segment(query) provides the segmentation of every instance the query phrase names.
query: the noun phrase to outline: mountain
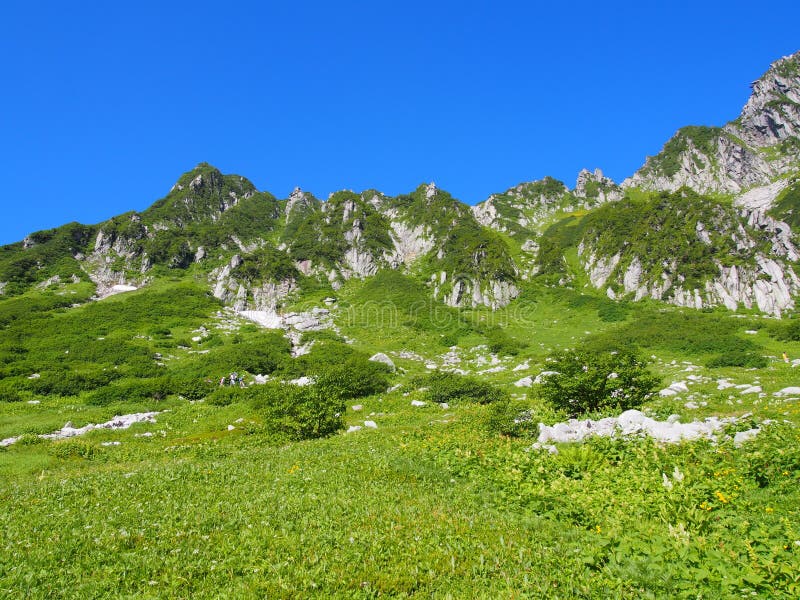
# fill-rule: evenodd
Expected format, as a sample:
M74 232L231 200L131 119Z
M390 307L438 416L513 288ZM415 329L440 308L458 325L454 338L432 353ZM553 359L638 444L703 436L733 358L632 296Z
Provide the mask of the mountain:
M72 224L32 234L23 241L0 248L0 292L14 296L33 286L58 286L67 281L92 281L98 297L151 283L163 277L189 276L206 282L213 295L237 310L276 310L288 299L313 291L333 293L349 281L370 278L384 270L396 270L426 287L431 297L453 307L503 307L512 301L532 277L558 285L588 286L614 299L653 299L696 308L723 305L731 309L753 308L776 316L793 309L800 285L795 269L800 253L794 228L800 223L800 53L778 60L752 85L753 93L737 119L722 127L690 126L682 128L634 174L619 185L598 170L580 172L573 189L552 177L518 184L470 208L431 183L393 198L375 190L335 192L323 201L298 188L283 200L259 190L242 175L226 175L205 162L181 176L166 196L141 213L129 212L95 225Z
M769 184L777 178L796 171L800 164L800 52L775 61L763 76L751 84L752 94L738 118L723 127L689 126L681 129L667 142L660 153L647 159L644 166L622 184L626 188L674 191L685 186L702 193L737 194L755 186Z

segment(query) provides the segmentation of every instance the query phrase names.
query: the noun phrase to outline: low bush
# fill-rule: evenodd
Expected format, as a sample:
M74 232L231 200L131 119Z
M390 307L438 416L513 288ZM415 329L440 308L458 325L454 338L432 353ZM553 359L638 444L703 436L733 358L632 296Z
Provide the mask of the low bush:
M491 431L503 435L519 437L538 431L538 421L534 420L529 404L525 401L513 399L507 396L490 404L486 422L487 428Z
M502 328L495 326L488 330L486 334L489 348L494 354L516 356L525 346L525 344L515 339L508 336Z
M475 402L482 404L486 404L508 399L507 393L503 390L476 378L443 371L436 371L431 374L419 377L413 380L414 386L427 388L426 396L431 402L442 403Z
M544 377L539 391L542 397L557 409L565 410L572 416L613 408L621 411L637 407L652 396L660 380L648 371L645 362L629 352L561 351L547 358L547 370L554 373Z
M206 403L216 406L227 406L233 403L258 396L254 388L243 388L231 386L219 386L209 393L206 398Z
M267 427L273 431L283 434L294 440L310 439L324 437L332 434L344 427L343 415L345 411L345 402L343 397L337 393L337 388L318 383L314 385L302 386L269 383L257 388L254 393L253 405L263 416Z
M353 356L343 364L326 369L317 378L317 382L323 389L334 393L344 399L360 398L385 391L389 383L387 377L389 370L388 366L382 363L372 362L360 356Z
M114 403L139 402L165 399L172 391L170 379L165 377L150 379L125 379L95 390L89 394L86 401L88 405L105 406Z
M214 383L211 379L182 375L171 376L169 385L171 393L177 394L189 400L198 400L207 396L219 388L218 382Z
M80 458L89 459L93 458L97 450L96 446L83 440L69 440L52 443L48 449L49 454L60 459L67 459Z
M709 368L733 367L756 368L762 368L767 366L768 360L763 356L754 352L737 350L724 354L718 355L707 361L705 365Z
M800 341L800 319L791 319L789 320L775 323L770 325L768 329L770 336L780 341Z

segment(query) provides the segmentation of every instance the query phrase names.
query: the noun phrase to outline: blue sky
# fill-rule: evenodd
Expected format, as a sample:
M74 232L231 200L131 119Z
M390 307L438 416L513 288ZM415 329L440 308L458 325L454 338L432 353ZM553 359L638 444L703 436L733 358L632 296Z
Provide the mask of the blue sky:
M16 242L29 232L75 221L95 223L128 210L142 210L166 193L179 175L203 161L250 178L258 188L284 198L297 185L324 199L332 190L376 188L393 195L410 191L423 181L431 181L472 204L518 183L551 175L573 186L579 169L599 167L618 182L632 173L680 127L689 124L719 125L737 116L749 93L748 85L781 56L799 50L800 3L778 1L758 5L742 2L562 2L546 8L532 2L475 1L333 2L38 2L6 0L0 8L0 55L4 64L0 92L0 154L3 213L0 243Z

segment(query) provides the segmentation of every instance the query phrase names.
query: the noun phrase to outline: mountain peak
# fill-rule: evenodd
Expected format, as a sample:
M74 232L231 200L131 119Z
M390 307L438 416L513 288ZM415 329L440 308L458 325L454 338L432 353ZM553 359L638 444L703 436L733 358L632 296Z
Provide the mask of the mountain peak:
M789 138L800 136L800 51L774 62L763 76L751 84L752 93L738 120L726 128L741 137L745 142L759 148L773 145Z

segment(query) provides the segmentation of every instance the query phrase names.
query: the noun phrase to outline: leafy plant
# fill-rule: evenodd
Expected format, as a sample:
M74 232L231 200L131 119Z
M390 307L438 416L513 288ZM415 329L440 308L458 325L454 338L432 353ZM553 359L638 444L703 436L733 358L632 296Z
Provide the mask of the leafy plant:
M573 416L614 408L624 410L637 407L651 397L660 379L648 371L645 362L630 352L607 352L563 351L551 355L547 361L547 369L553 373L544 377L539 392L543 398L555 407L566 411Z
M470 376L466 376L444 371L436 371L430 374L416 378L413 382L417 386L427 388L426 396L431 402L442 403L475 402L482 404L487 404L507 399L507 392L491 384Z
M254 393L253 406L263 417L268 428L286 435L295 440L311 439L325 437L334 433L344 427L343 415L345 411L344 397L340 394L338 386L325 383L305 386L270 383L258 387Z

